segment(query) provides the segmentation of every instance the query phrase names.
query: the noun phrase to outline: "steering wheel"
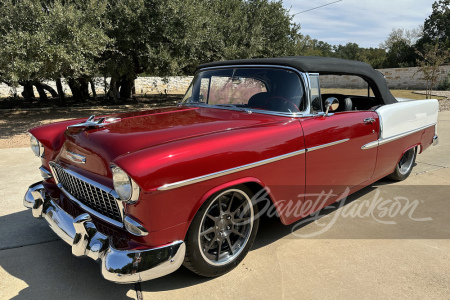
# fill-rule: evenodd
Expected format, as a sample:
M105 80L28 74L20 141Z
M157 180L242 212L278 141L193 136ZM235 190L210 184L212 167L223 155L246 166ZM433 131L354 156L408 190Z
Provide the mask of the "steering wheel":
M287 112L292 112L290 113L296 112L300 112L299 108L290 100L284 97L280 96L272 96L266 100L266 104L269 108L271 102L277 101L275 105L276 105L275 108L281 107L279 108L281 109L272 109L276 111Z

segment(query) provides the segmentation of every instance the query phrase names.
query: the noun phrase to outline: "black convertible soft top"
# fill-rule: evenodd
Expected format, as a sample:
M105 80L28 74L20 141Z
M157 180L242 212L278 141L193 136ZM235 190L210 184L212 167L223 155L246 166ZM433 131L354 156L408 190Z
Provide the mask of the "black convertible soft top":
M302 72L338 75L353 75L361 77L369 83L376 96L381 98L382 102L385 104L390 104L398 102L390 92L384 77L379 71L373 69L369 64L362 62L336 58L327 57L301 56L292 56L288 57L268 58L245 59L213 62L204 64L197 67L197 70L210 67L234 65L271 65L288 66L296 69Z

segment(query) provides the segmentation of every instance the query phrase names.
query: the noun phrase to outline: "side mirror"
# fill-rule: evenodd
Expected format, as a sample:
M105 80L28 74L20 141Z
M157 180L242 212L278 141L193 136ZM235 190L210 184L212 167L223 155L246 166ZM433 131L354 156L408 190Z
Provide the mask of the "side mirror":
M325 116L327 116L329 111L331 112L336 110L339 106L339 102L337 98L333 97L332 97L325 99L325 107L326 109Z

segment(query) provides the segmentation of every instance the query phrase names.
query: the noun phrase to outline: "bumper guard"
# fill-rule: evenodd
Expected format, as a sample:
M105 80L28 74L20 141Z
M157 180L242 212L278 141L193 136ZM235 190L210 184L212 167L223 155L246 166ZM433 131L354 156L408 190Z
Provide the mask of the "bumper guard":
M38 182L30 186L24 197L23 203L25 207L32 209L32 213L35 218L44 218L55 233L68 244L72 246L72 254L76 256L87 256L101 263L101 272L105 279L122 284L139 282L149 280L163 276L173 272L179 268L184 260L185 252L185 245L183 241L176 241L160 247L150 249L130 250L119 250L114 248L110 243L109 237L98 231L89 214L85 213L73 218L56 204L46 193L42 182Z

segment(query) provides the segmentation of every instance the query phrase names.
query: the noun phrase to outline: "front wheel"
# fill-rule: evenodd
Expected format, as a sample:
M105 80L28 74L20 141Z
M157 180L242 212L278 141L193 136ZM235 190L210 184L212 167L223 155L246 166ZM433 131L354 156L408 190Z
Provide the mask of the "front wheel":
M416 147L414 147L404 153L396 167L393 173L388 176L390 179L398 181L405 180L410 174L413 168L416 157Z
M246 255L254 242L259 224L258 211L257 205L253 205L251 198L253 193L244 185L229 188L215 194L204 203L197 213L192 222L185 239L186 247L186 253L184 264L190 270L200 275L207 277L213 277L222 275L230 271L238 265Z

